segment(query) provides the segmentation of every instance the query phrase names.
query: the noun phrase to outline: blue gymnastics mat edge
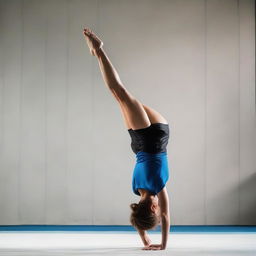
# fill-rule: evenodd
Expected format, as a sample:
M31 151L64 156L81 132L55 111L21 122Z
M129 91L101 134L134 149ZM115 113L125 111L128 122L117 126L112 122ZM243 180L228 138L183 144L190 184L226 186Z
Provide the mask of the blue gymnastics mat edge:
M75 231L85 231L96 232L100 231L105 232L114 232L118 231L123 232L132 232L136 231L134 227L130 225L0 225L0 232L3 231L62 231L66 232ZM254 225L251 226L247 225L171 225L170 232L181 233L186 233L211 232L209 233L216 232L256 232L256 226ZM158 226L155 230L149 230L149 232L160 232L162 227Z

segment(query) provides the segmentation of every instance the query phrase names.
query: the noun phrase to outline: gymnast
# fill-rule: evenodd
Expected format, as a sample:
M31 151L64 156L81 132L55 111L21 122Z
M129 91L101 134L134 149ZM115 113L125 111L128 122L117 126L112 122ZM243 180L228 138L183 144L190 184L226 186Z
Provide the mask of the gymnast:
M166 147L168 143L169 135L169 125L165 118L157 111L143 104L132 95L122 83L116 70L103 49L103 43L101 39L95 35L92 30L85 28L83 32L91 54L97 57L99 65L105 84L119 104L126 128L131 138L131 147L136 156L136 163L133 171L132 184L132 191L141 198L139 202L130 204L131 213L130 218L130 222L138 232L144 245L143 250L162 250L166 249L170 227L169 200L167 190L165 186L169 178L169 173L167 153ZM161 244L152 244L146 230L155 229L161 223L162 238Z

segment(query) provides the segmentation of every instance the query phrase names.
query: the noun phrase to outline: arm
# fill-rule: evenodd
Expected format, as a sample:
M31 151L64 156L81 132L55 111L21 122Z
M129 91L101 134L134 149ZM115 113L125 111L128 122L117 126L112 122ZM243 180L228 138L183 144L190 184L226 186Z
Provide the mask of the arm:
M162 216L162 241L161 246L162 244L162 249L165 249L167 245L168 238L170 227L170 220L169 216Z
M143 243L145 246L149 246L151 243L151 241L146 231L144 230L137 229L138 232L141 238Z
M170 227L170 223L169 204L169 199L166 187L164 187L158 194L159 203L160 209L160 215L162 226L162 240L161 244L152 244L146 249L148 250L152 250L150 249L157 250L162 250L166 249L168 238Z
M170 222L169 203L169 199L166 187L164 187L159 193L158 195L161 212L162 231L162 245L163 249L165 249L167 245L168 237L170 229Z

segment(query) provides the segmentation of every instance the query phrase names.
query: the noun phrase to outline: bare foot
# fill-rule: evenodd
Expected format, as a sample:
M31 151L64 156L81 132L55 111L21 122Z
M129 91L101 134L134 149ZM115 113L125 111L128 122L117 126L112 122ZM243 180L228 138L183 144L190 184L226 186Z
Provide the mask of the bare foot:
M85 28L83 32L87 41L88 46L90 50L91 54L95 56L97 51L101 48L102 48L103 44L103 42L92 32L93 31L87 28Z

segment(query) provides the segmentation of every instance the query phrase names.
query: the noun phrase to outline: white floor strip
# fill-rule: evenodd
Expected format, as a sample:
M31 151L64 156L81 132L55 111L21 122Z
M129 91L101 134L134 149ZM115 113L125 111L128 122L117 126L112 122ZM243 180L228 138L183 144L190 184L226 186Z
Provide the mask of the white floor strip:
M140 250L143 246L138 234L129 232L39 232L0 232L0 255L8 256L11 255L32 255L36 256L51 255L96 255L127 255L131 256L136 255L152 255L189 256L203 255L207 256L216 255L220 256L229 255L236 255L243 256L245 255L256 256L256 233L194 233L190 234L184 233L170 233L167 250L161 251L146 251ZM153 243L161 243L161 233L154 233L149 235Z

